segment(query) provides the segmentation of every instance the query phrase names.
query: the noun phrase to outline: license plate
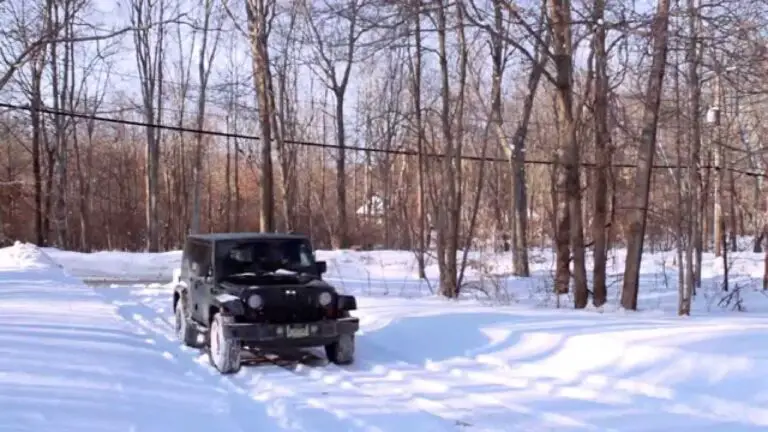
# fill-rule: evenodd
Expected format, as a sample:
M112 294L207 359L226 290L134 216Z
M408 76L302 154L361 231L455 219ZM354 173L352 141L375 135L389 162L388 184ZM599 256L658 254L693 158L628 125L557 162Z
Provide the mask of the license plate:
M309 327L305 325L301 326L288 326L286 329L286 336L289 338L301 338L309 336Z

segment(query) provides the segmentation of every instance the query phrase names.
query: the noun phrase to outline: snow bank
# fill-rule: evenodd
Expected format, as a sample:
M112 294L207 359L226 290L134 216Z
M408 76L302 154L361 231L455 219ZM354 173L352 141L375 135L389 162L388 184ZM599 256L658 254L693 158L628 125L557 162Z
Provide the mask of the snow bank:
M0 271L16 270L37 269L46 270L44 269L59 268L61 266L42 250L33 244L17 242L13 246L0 249Z
M416 255L410 251L384 250L373 251L319 250L316 258L326 261L328 269L325 278L343 292L364 296L419 298L435 296L438 283L438 269L433 259L428 258L426 268L427 280L419 279ZM523 278L511 276L512 255L507 253L472 252L468 254L468 266L463 280L462 298L486 301L498 304L522 304L549 308L558 306L558 300L552 292L554 272L554 252L544 249L530 249L531 277ZM180 267L181 251L149 254L111 251L84 253L45 249L46 253L64 266L70 274L93 281L169 284ZM694 313L734 310L737 302L749 312L768 311L768 293L762 291L763 256L749 251L729 253L730 288L738 288L741 299L731 298L730 305L722 301L723 261L709 253L704 253L703 286L694 302ZM679 268L675 262L674 252L645 253L641 267L639 309L664 314L675 313L677 300L677 277ZM611 250L608 265L608 303L602 308L602 312L619 311L619 294L625 262L625 250ZM573 300L568 296L560 296L559 305L571 305Z
M103 251L91 253L85 253L66 251L54 248L45 248L44 251L65 268L71 274L80 278L108 281L111 280L171 281L174 269L179 268L181 260L182 251L176 251L161 253L140 253L116 251Z

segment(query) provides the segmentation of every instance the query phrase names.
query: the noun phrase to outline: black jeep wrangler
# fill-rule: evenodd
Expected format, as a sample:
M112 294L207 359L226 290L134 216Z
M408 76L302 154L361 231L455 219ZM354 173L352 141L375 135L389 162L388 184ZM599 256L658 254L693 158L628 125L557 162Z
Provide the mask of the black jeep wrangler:
M272 349L286 347L324 346L328 359L335 364L350 364L354 358L355 333L359 328L359 319L350 315L349 311L357 309L355 296L340 294L320 276L326 271L326 262L315 260L311 243L306 236L295 234L257 233L214 233L188 236L184 250L180 273L175 283L173 298L176 331L180 340L187 346L209 348L211 364L222 374L233 373L240 369L241 349Z

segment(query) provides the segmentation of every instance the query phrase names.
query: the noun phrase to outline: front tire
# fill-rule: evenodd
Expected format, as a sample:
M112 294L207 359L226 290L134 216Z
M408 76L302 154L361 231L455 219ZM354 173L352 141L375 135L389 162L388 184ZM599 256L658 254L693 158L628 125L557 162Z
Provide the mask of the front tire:
M241 366L241 358L240 360L241 347L239 341L225 338L223 332L223 328L225 324L232 322L232 318L217 312L214 316L210 326L209 347L209 357L211 365L217 369L222 374L230 374L238 372Z
M178 339L186 346L195 348L199 348L200 344L198 342L198 333L191 320L186 294L182 293L175 308L175 329Z
M355 344L355 334L341 334L337 341L325 346L325 349L328 360L333 363L339 365L348 365L354 362Z

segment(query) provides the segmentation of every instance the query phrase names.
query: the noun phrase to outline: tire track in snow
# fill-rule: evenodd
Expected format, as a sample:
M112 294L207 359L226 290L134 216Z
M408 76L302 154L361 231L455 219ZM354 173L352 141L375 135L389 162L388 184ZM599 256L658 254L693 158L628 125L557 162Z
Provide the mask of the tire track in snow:
M600 430L597 427L568 416L554 412L534 409L512 400L499 391L488 391L478 387L496 386L518 391L522 389L500 375L493 381L478 379L474 373L455 368L448 370L435 364L425 366L411 360L402 354L372 342L363 337L358 337L358 355L354 366L340 366L332 364L321 367L310 367L300 364L294 369L287 370L281 367L277 370L264 371L262 365L251 368L245 367L237 376L253 371L260 378L276 378L275 373L286 372L285 376L279 377L280 382L306 387L309 378L320 385L318 391L325 399L332 398L339 389L348 394L352 392L364 395L358 401L359 405L371 400L379 406L392 401L399 405L406 405L446 424L450 423L452 430L475 430L488 421L485 410L493 410L508 419L510 412L518 414L523 419L534 421L537 428L543 424L573 427L588 430ZM151 320L140 317L144 327L160 333L170 342L177 344L172 322L171 310L158 305L156 298L145 298L134 293L127 296L134 305L138 299L148 300L144 305ZM386 359L391 367L366 360L365 353L379 353L378 357ZM207 362L207 354L197 359L211 374L219 375ZM524 423L512 428L504 421L504 431L519 430L531 430ZM402 422L400 427L386 430L411 430L414 421L410 420ZM422 428L418 430L447 430L443 427L439 429ZM190 348L178 345L184 351L194 351ZM470 387L474 391L463 391ZM321 403L321 407L329 404Z
M387 381L392 387L383 392L379 391L373 393L362 390L359 383L355 382L354 377L361 374L378 374L380 366L358 356L353 367L354 373L350 373L350 369L330 363L320 367L310 366L300 363L295 364L294 367L286 367L266 359L270 364L274 364L294 375L298 376L304 379L310 379L323 386L321 391L324 396L331 396L336 393L333 389L338 387L348 392L362 393L367 401L378 407L387 403L401 405L401 410L411 414L397 422L403 426L392 426L392 430L402 430L414 427L413 410L419 411L430 418L420 430L430 431L457 430L463 430L470 425L462 422L454 416L444 414L454 410L439 402L425 398L419 397L412 393L403 390L400 382ZM151 308L157 316L153 320L161 327L165 329L165 339L175 342L177 338L173 329L171 311L163 308ZM207 354L198 360L207 365ZM322 358L326 355L312 352L316 356ZM210 371L219 374L212 367L207 366ZM180 346L183 350L191 350L191 348ZM404 368L411 365L403 363ZM383 402L382 398L391 398ZM147 304L157 304L151 301ZM358 345L362 338L358 338ZM402 415L402 413L392 415Z
M559 373L557 368L548 369L549 373L536 375L530 373L522 374L517 370L529 366L522 362L505 362L497 358L486 356L478 356L474 361L489 368L485 371L468 371L467 376L478 381L487 383L497 380L500 376L505 378L512 388L524 388L556 397L578 400L593 401L597 403L626 403L650 413L661 412L682 416L679 421L681 426L698 427L693 424L695 418L720 422L720 427L741 427L768 426L768 409L738 401L734 401L698 390L689 388L683 383L671 386L659 381L661 374L670 372L662 369L652 372L653 380L644 379L650 372L645 372L637 377L616 377L596 372L586 372L578 375ZM729 361L721 358L712 361L714 363ZM550 382L536 382L545 378ZM727 421L731 422L731 426L726 426Z
M468 422L468 426L482 427L483 419L477 418L487 416L482 411L476 412L471 408L467 409L463 402L469 401L479 408L495 408L504 415L505 431L519 430L524 431L531 430L532 425L524 424L508 425L510 413L514 413L526 418L537 421L535 428L540 431L543 422L554 427L573 427L585 430L606 430L572 417L555 412L533 409L522 404L505 399L500 391L485 391L477 387L501 386L510 389L519 389L508 385L502 375L495 375L495 379L481 381L473 378L462 369L456 368L447 369L436 363L428 363L422 366L399 353L370 341L365 341L364 346L369 351L377 351L384 357L395 360L396 368L389 368L380 364L370 364L366 366L384 376L384 381L371 385L386 385L388 381L410 383L408 394L422 408L442 417L451 418L460 422ZM447 401L441 402L426 396L439 394L450 395ZM345 376L353 376L350 368L335 366ZM470 387L473 391L461 390Z
M459 369L444 370L434 365L425 367L415 362L406 360L403 355L372 342L364 337L357 337L358 355L354 365L348 366L339 366L332 364L322 367L310 367L300 364L289 372L319 382L330 389L340 387L345 390L364 394L383 403L387 400L407 401L408 405L431 416L451 423L454 429L474 429L484 422L485 413L461 407L462 403L468 401L476 408L495 409L507 418L510 412L518 413L521 417L537 421L537 426L542 423L596 430L595 426L555 412L537 411L518 403L507 400L497 392L466 392L461 389L471 387L475 389L481 384L488 387L489 382L470 379ZM154 307L155 321L165 329L167 340L176 341L169 309L157 308L158 302L147 299ZM376 362L366 360L366 353L380 353L377 357L387 359L392 366L388 367ZM412 423L403 421L403 428L410 430ZM505 384L497 379L493 384L500 387ZM437 400L441 394L445 396L446 401ZM515 430L528 430L524 425ZM513 430L507 425L503 430Z
M332 396L335 388L341 387L344 391L360 393L383 404L387 403L387 399L407 404L411 407L443 422L452 424L451 430L476 429L483 421L484 413L461 407L463 402L470 401L473 406L486 409L494 408L506 417L513 412L537 422L537 426L543 423L597 430L596 427L567 416L553 412L537 411L518 403L502 399L497 393L483 392L467 392L460 390L465 387L477 388L480 383L488 387L487 381L470 380L459 370L442 370L434 365L426 368L385 347L375 344L363 337L357 337L358 355L354 365L348 366L339 366L332 364L322 367L309 367L301 364L287 373L316 381L325 387L325 396ZM165 339L176 341L169 310L157 306L156 300L147 299L155 308L146 306L153 311L155 324L164 329ZM379 363L366 360L365 355L376 351L393 366L389 368ZM413 421L402 421L402 430L412 430ZM517 430L529 430L523 425L513 430L504 422L504 431ZM447 401L437 400L441 393ZM203 356L200 360L207 364L207 357ZM498 380L492 384L504 385ZM305 385L303 381L298 381L297 385ZM211 366L207 368L217 374ZM290 376L287 380L296 380Z
M408 375L413 375L427 387L441 385L453 392L465 386L494 386L508 389L506 393L486 394L471 393L466 395L468 399L482 403L507 406L510 410L563 427L573 427L596 430L615 430L580 420L561 413L543 410L534 410L512 400L516 392L535 398L548 398L552 400L571 400L594 404L595 408L608 407L620 412L616 407L623 405L626 409L639 410L647 413L662 412L679 416L679 426L691 426L696 421L718 421L722 427L743 427L768 426L768 408L734 401L693 389L686 389L684 385L676 388L646 380L641 376L634 378L613 377L607 374L588 372L573 376L569 374L559 374L557 369L548 369L548 373L519 372L532 365L523 361L508 362L489 355L480 355L472 357L457 357L441 364L427 361L423 366L413 360L401 360L410 366L411 371L401 371L405 376L400 379L406 380ZM407 354L399 354L384 346L367 341L369 349L387 352L391 358L407 359ZM541 425L531 426L516 424L517 430L540 429ZM427 378L419 376L430 374L435 377ZM452 387L452 382L460 388Z
M248 399L251 404L264 405L269 415L275 417L281 430L299 430L318 431L324 425L351 431L366 430L379 432L375 429L366 429L364 424L335 424L334 420L344 416L335 415L336 419L331 417L331 412L314 421L308 422L306 416L291 415L290 408L296 404L289 400L294 393L254 378L243 369L238 374L230 376L221 376L208 362L207 354L198 355L201 351L180 345L177 341L168 322L157 316L151 320L146 318L156 313L153 309L136 302L121 302L115 304L121 309L123 317L146 332L154 333L157 337L167 340L158 344L165 350L162 354L168 361L179 364L179 358L187 362L194 369L198 369L199 373L206 372L209 378L218 381L218 385L225 389ZM280 368L275 368L264 374L279 379L275 374ZM312 415L308 418L317 418L316 412ZM312 401L308 399L308 405L313 406ZM188 369L187 373L195 374Z
M336 430L382 432L386 431L417 430L427 432L443 432L457 429L450 421L425 410L416 408L405 398L382 400L379 395L370 395L363 392L350 380L331 376L316 369L299 364L297 368L290 370L277 366L244 366L239 373L231 376L222 376L209 364L207 354L193 356L200 351L178 344L171 321L163 316L166 310L157 310L127 295L122 295L123 289L105 290L103 295L119 308L123 317L146 332L153 333L167 341L161 345L167 350L163 354L169 361L178 363L178 359L186 357L214 377L220 376L220 381L227 389L250 398L254 401L267 406L269 412L296 418L310 417L318 419L313 426ZM294 425L286 429L317 430L301 425Z

